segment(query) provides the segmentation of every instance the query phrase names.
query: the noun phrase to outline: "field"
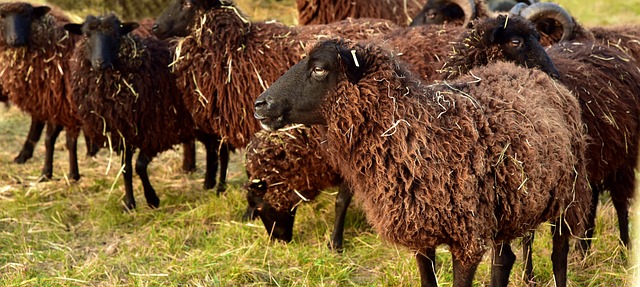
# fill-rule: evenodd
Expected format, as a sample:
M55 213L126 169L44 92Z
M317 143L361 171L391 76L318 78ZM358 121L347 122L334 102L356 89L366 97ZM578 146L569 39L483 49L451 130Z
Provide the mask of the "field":
M260 221L241 222L246 203L242 186L247 180L244 172L242 149L233 155L229 175L229 188L221 197L202 189L204 154L198 145L198 169L189 175L181 171L181 149L167 151L151 163L149 173L161 201L161 207L154 210L145 206L140 181L134 176L134 188L139 206L134 212L123 213L122 199L124 188L119 171L120 158L104 149L94 158L85 157L83 139L79 145L81 181L73 182L66 177L68 166L63 134L57 142L53 181L37 183L45 154L41 139L32 159L22 166L13 163L28 130L29 119L16 108L0 106L0 255L0 286L416 286L420 282L412 252L382 241L368 225L358 206L352 206L347 216L344 254L335 254L326 247L333 226L333 201L336 190L326 190L316 201L300 206L292 243L271 242ZM617 223L611 202L605 195L599 208L593 252L584 258L572 248L569 261L569 286L633 286L634 258L619 244ZM614 2L567 0L561 1L577 19L590 26L640 22L640 0ZM295 23L294 0L237 0L239 6L254 19L276 18L289 23ZM554 286L550 260L551 248L549 226L541 226L537 234L534 249L534 270L538 286ZM438 278L441 286L452 286L450 254L442 246L438 251ZM490 260L487 256L477 272L476 286L488 285ZM517 251L518 260L511 277L514 286L523 286L521 253ZM519 242L514 242L514 250L520 250Z

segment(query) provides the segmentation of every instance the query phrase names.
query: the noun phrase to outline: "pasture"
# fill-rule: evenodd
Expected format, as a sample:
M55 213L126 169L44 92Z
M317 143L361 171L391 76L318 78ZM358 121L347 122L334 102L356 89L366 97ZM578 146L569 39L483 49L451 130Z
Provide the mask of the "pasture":
M324 191L317 199L298 208L292 243L271 242L260 220L241 222L246 205L242 186L247 180L243 167L243 149L232 155L227 192L221 196L203 189L204 155L202 146L198 145L197 170L186 175L181 169L182 159L181 146L162 154L149 165L149 175L161 200L160 209L150 209L144 203L140 181L134 176L134 188L139 207L131 212L123 212L122 198L124 189L119 168L121 157L104 149L94 158L86 157L83 138L79 144L80 179L77 183L67 178L68 164L63 135L59 137L54 164L54 179L38 183L44 156L43 138L38 144L33 158L23 165L13 164L28 131L29 118L16 108L0 106L0 247L0 285L5 286L416 286L420 282L413 254L404 248L383 242L369 226L357 203L350 207L345 228L345 251L340 255L326 248L333 225L333 203L337 189ZM633 286L636 269L633 256L619 243L615 211L608 197L603 196L599 208L595 236L590 255L584 257L572 247L569 256L569 286ZM587 26L631 23L640 24L640 0L623 1L559 0L578 20ZM294 0L237 0L238 5L254 20L275 18L290 24L295 22ZM551 268L551 238L548 225L539 228L534 245L534 272L539 286L554 286ZM437 250L438 279L441 286L452 286L450 255L444 246ZM524 286L522 260L519 243L514 243L518 258L510 279L514 286ZM490 280L490 259L488 255L476 274L477 286L487 285ZM637 228L632 228L634 245L639 246ZM635 227L640 210L635 208L632 223ZM70 12L83 17L87 10Z

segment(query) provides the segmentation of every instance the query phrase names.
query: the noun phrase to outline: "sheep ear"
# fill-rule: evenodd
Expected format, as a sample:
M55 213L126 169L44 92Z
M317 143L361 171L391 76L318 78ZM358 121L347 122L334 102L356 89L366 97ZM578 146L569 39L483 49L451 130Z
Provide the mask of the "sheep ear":
M39 6L33 8L33 15L34 19L37 19L42 17L48 13L51 9L50 7L46 6Z
M66 24L64 25L64 29L68 31L69 33L77 35L82 35L82 25L80 24L75 24L69 23L71 24Z
M227 2L229 1L213 0L205 0L203 4L204 4L204 8L207 10L222 6L226 4L229 5Z
M495 27L490 30L486 32L485 37L486 42L492 44L496 42L500 35L500 32L501 34L503 28L501 27Z
M127 23L122 23L120 26L122 35L125 35L131 32L139 27L139 24L135 22L125 22Z
M345 65L346 69L346 74L349 80L354 84L360 81L364 75L366 68L366 63L365 58L362 53L353 49L347 49L341 46L337 46L339 55Z

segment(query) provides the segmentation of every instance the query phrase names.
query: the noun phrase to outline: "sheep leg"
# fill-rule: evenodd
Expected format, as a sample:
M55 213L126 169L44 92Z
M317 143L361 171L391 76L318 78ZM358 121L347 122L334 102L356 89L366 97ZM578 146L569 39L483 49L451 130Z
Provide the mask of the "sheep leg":
M579 245L580 250L583 255L586 255L589 251L595 228L595 221L596 217L597 207L599 203L599 196L601 192L601 186L596 184L592 184L592 199L589 214L586 215L585 226L585 238L580 240Z
M45 147L45 162L43 167L41 180L46 180L52 178L53 164L54 148L56 140L63 128L62 126L49 123L46 124Z
M80 180L80 175L78 166L77 149L78 131L69 131L69 129L66 133L66 145L68 150L69 156L69 167L70 169L68 177L75 180Z
M504 242L493 247L493 254L491 270L491 286L508 286L509 277L511 270L516 259L516 257L511 248L509 242Z
M152 208L156 208L160 206L159 205L160 201L155 191L150 182L148 175L147 168L152 159L143 152L141 151L138 156L136 163L136 172L140 178L143 185L144 193L148 206Z
M218 185L217 188L217 193L219 194L226 191L226 182L227 172L229 161L229 157L230 147L228 143L224 142L220 144L219 154L220 170Z
M100 146L97 145L92 142L86 134L84 135L85 141L85 143L87 151L87 155L88 157L92 157L96 155L99 151L100 150Z
M33 153L35 145L39 140L43 130L45 126L45 122L41 121L31 118L31 123L29 131L26 140L23 145L22 149L17 157L14 158L14 162L20 164L24 163L33 156Z
M435 249L429 249L423 254L419 252L415 255L420 276L421 280L421 287L435 287L438 285L435 270L435 266L436 258Z
M183 161L182 168L184 172L191 172L195 170L196 166L196 148L195 141L192 140L183 144Z
M523 253L525 258L524 275L526 281L529 282L529 285L535 285L535 281L534 283L533 278L532 251L532 246L534 241L535 233L532 231L528 234L522 237L522 245Z
M202 142L205 147L206 159L206 167L204 183L204 189L212 189L216 184L216 180L215 176L217 171L218 159L217 148L214 144L215 140L213 135L209 134L202 133L198 133L196 136L199 141Z
M466 266L460 258L455 255L459 253L464 254L464 252L455 252L455 250L452 250L453 271L453 275L454 279L453 286L460 287L471 287L476 270L483 256L476 256L475 260L468 260ZM461 256L465 257L464 255Z
M620 234L620 238L622 242L625 246L629 247L630 242L629 235L629 219L628 202L626 198L621 198L612 196L612 201L616 211L617 215Z
M557 287L566 287L567 264L567 260L569 249L569 231L568 227L561 222L561 220L556 220L555 224L552 226L553 240L552 262L555 282Z
M125 185L125 210L128 211L135 209L136 205L135 200L133 193L133 187L132 180L133 176L132 159L134 151L133 149L127 148L123 152L122 164L124 168L123 176Z
M622 169L615 173L614 183L609 185L613 187L610 191L612 201L617 213L619 229L620 231L620 238L623 244L629 248L630 241L629 236L629 201L633 196L635 189L635 176L634 167L638 164L634 162L634 164Z
M343 237L345 220L348 207L352 198L352 194L346 183L344 182L340 185L338 195L336 196L335 207L335 217L334 226L330 241L328 245L329 249L341 253L343 249Z

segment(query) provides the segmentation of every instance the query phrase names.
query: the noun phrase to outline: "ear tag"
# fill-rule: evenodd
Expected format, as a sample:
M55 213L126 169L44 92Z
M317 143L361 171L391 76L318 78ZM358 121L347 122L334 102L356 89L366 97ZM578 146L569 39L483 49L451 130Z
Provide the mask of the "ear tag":
M351 50L351 53L356 67L360 67L359 64L358 60L356 56L356 52L355 50Z
M507 24L509 19L509 15L507 15L505 21L503 29L506 29L507 28Z

